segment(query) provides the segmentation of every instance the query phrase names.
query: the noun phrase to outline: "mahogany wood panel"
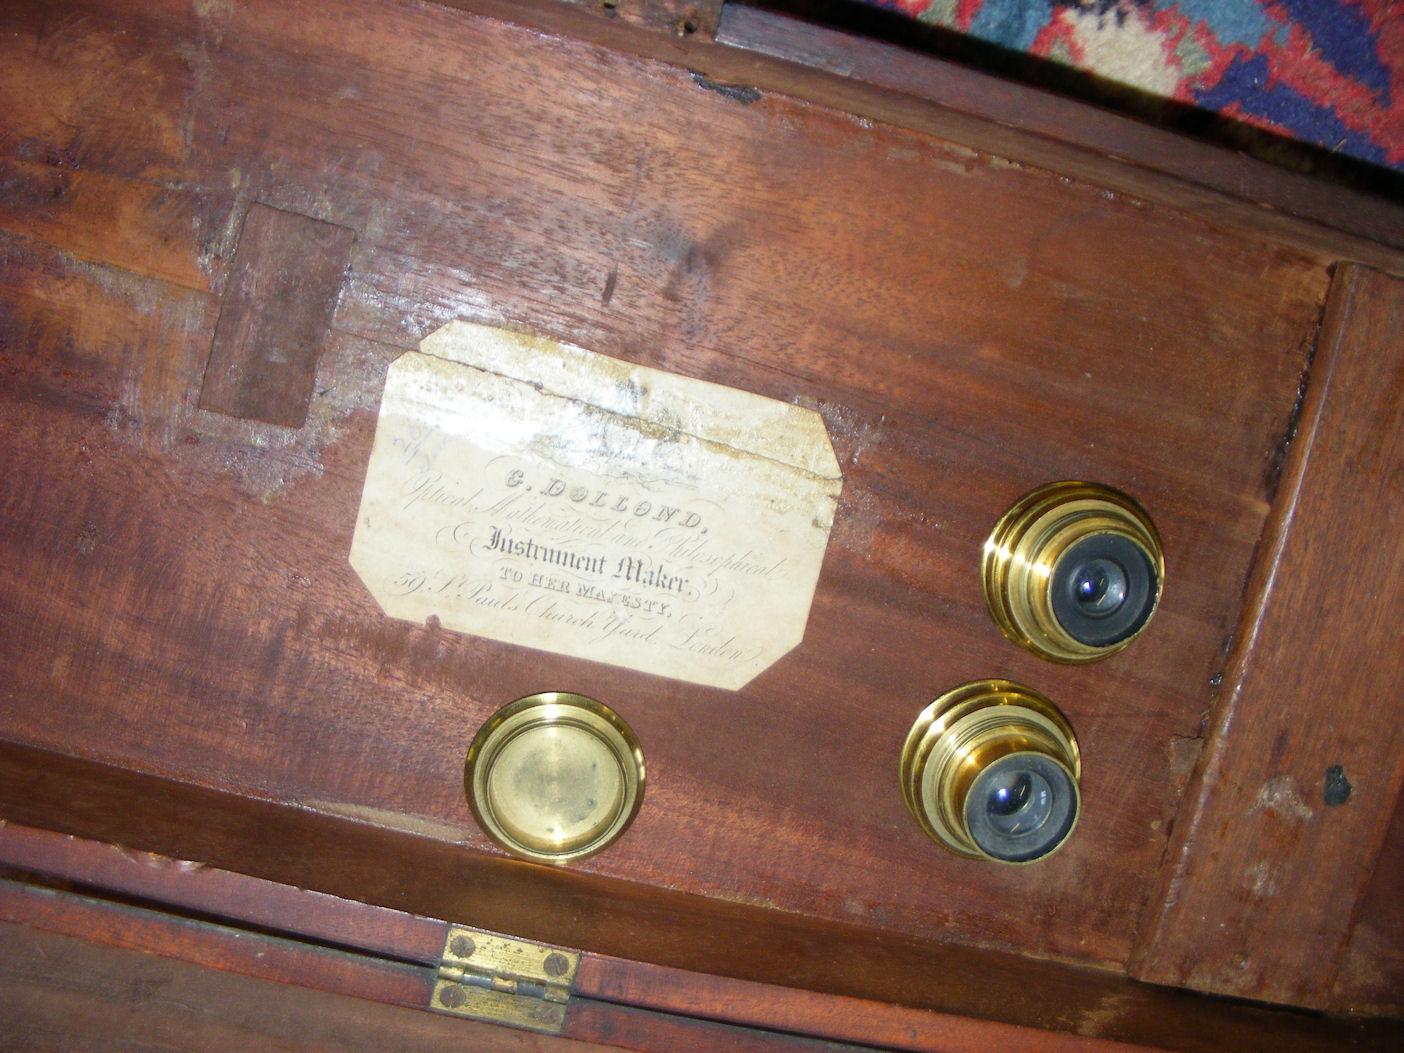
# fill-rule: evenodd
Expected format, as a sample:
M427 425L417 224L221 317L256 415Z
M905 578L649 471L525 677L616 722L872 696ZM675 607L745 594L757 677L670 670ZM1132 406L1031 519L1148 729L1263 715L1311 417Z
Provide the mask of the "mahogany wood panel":
M784 2L770 6L826 17L849 32L741 3L726 3L716 36L719 41L938 103L941 107L981 118L1109 158L1133 159L1138 166L1271 207L1398 250L1404 247L1404 210L1398 201L1262 162L1232 150L1022 83L974 70L903 45L921 47L928 28L862 8ZM866 29L908 31L887 41L855 35ZM1339 251L1363 250L1367 258L1380 258L1366 243ZM978 49L979 41L961 41Z
M1386 843L1378 856L1373 877L1367 886L1342 960L1330 1006L1333 1011L1404 1018L1404 913L1398 906L1404 899L1404 797L1400 799Z
M200 862L181 860L9 823L0 825L0 866L134 900L149 901L168 911L183 911L322 944L348 948L392 960L436 967L442 953L448 925L438 921L217 869Z
M639 732L650 767L649 801L625 840L570 872L535 878L599 908L608 890L662 888L694 905L736 904L750 921L786 914L883 940L949 941L1123 969L1161 856L1270 498L1327 282L1326 260L1189 213L780 96L725 93L683 69L435 6L379 3L189 5L174 3L12 4L0 40L0 153L28 187L54 178L43 166L81 171L151 229L98 245L71 194L0 216L0 456L27 469L0 482L0 733L10 740L274 803L296 823L327 816L317 862L282 847L257 860L240 836L206 837L198 809L143 846L273 877L315 874L323 889L429 915L459 894L429 887L428 863L518 876L473 827L461 795L461 760L477 724L506 700L547 687L575 689L615 704ZM620 357L818 407L846 472L844 494L804 645L740 693L706 690L384 619L345 561L386 362L451 317L519 323ZM1083 740L1085 809L1076 842L1036 868L993 868L941 855L904 813L894 776L902 737L919 708L953 683L988 674L1028 680L1064 706ZM1126 653L1093 668L1053 668L1007 645L984 613L975 566L986 531L1023 490L1060 477L1089 477L1127 489L1148 505L1167 542L1168 590L1152 631ZM305 425L294 431L201 411L196 403L239 217L254 201L354 231L356 241ZM402 838L369 883L334 876L360 823ZM626 954L606 917L563 921ZM53 825L62 810L11 798L4 807ZM174 210L141 217L156 188L171 190ZM896 1000L930 1004L917 976Z
M171 909L263 932L272 932L399 961L435 966L441 956L447 924L192 863L8 823L0 826L0 868L97 894L139 900L154 909ZM1091 1053L1133 1048L1116 1042L962 1018L894 1005L667 968L586 952L572 990L580 998L757 1029L821 1037L889 1048L944 1053L1000 1047L1082 1050ZM660 1040L657 1012L648 1021ZM65 931L82 931L82 925L70 925Z
M318 361L347 267L354 232L343 227L257 204L250 207L243 221L200 394L199 408L295 428L304 424L316 376Z
M563 1035L587 1043L600 1043L611 1047L650 1053L671 1053L675 1050L713 1051L720 1053L841 1053L848 1051L870 1050L876 1047L740 1027L705 1019L664 1014L623 1005L580 999L568 1008Z
M401 1050L411 1053L431 1053L448 1048L486 1053L565 1051L583 1053L592 1047L565 1040L528 1034L240 975L13 924L0 924L0 1045L9 1050L59 1049L73 1051L200 1049L212 1053L246 1053L250 1050L365 1051Z
M985 1020L975 1020L889 1005L700 974L588 954L582 956L574 990L591 998L694 1016L723 1019L735 1023L860 1042L884 1049L918 1051L922 1053L966 1053L994 1049L1016 1049L1052 1053L1071 1051L1078 1053L1124 1053L1151 1047L1086 1036L1029 1029Z
M810 920L461 851L422 835L255 801L12 745L0 745L0 804L7 815L168 852L173 844L216 866L237 867L387 905L424 904L439 917L565 946L604 948L611 958L589 951L581 985L597 1005L620 999L673 1016L697 1009L720 1019L820 1026L830 1010L818 992L846 996L846 1029L869 1025L875 1035L889 1034L921 1006L970 1020L943 1017L939 1036L979 1043L971 1020L995 1021L991 1033L1005 1042L1011 1024L1153 1047L1212 1053L1230 1047L1331 1051L1348 1042L1361 1049L1396 1050L1404 1036L1397 1022L1335 1020L1214 999L1128 981L1122 977L951 943L929 942ZM187 869L171 865L145 894L198 913L261 925L266 911L286 903L287 890L212 902L205 898L239 879L213 874L208 884ZM100 877L88 855L54 851L50 834L42 846L28 838L29 868L52 876L72 863L76 879ZM376 935L383 913L372 907L355 924L356 946L405 954L402 936ZM420 986L360 985L363 997L416 1004ZM789 989L766 1007L746 979ZM155 938L136 946L167 955L189 941ZM395 872L383 860L414 858L414 873ZM702 1006L712 992L726 995L727 1003ZM896 1005L866 1005L860 1020L854 999ZM642 965L651 961L670 963L686 972ZM116 935L126 930L109 924L99 931ZM336 909L357 914L356 905L343 902ZM233 968L228 956L209 963ZM391 977L415 977L399 969Z
M0 950L0 1030L0 1038L14 1036L7 1049L59 1041L63 1048L128 1048L131 1041L180 1026L205 1049L205 1031L224 1048L226 1028L248 1043L277 1036L297 1040L296 1048L357 1049L419 1048L431 1040L453 1049L581 1051L621 1048L653 1053L682 1049L769 1053L817 1053L869 1047L778 1033L580 997L571 998L561 1037L534 1035L461 1018L435 1015L424 1009L433 986L433 972L152 911L0 880ZM1068 1041L1029 1031L1038 1051L1073 1048ZM1107 1044L1073 1040L1089 1053L1096 1053ZM111 1015L96 1016L92 995ZM951 1048L934 1041L927 1047L942 1053ZM91 1000L75 1013L73 1002Z
M1400 859L1378 857L1404 784L1404 669L1397 660L1404 621L1404 533L1404 359L1398 337L1404 326L1404 281L1354 267L1338 269L1297 433L1288 452L1282 487L1263 547L1203 761L1182 809L1135 969L1138 977L1215 992L1304 1005L1327 1005L1361 894L1374 866L1397 867Z
M433 987L429 972L71 895L0 881L0 1039L7 1048L126 1049L145 1042L174 1041L176 1048L248 1050L273 1042L313 1050L453 1049L587 1052L606 1048L428 1013L423 1008Z
M0 825L0 868L78 888L145 902L155 909L168 909L400 961L435 967L441 955L448 925L440 922L205 866L9 823ZM831 1038L890 1048L942 1053L1041 1042L1040 1049L1114 1050L1132 1048L1114 1042L956 1017L894 1005L667 968L586 952L572 990L582 998L766 1030Z
M91 942L110 945L157 956L168 957L277 982L319 989L353 998L412 1008L426 1006L433 987L432 971L272 936L259 936L215 925L6 880L0 880L0 921L78 936Z
M718 46L685 36L633 27L555 0L433 0L443 4L683 66L713 83L738 90L796 96L871 120L915 130L995 156L1187 211L1209 221L1336 258L1358 260L1397 274L1404 266L1404 253L1397 247L1404 235L1404 206L1398 199L1354 192L1339 184L1307 177L1025 85L1015 86L930 55L918 55L862 37L846 36L836 42L820 27L739 4L724 4ZM639 6L667 8L667 1L640 0Z
M695 38L710 39L715 33L723 8L723 0L565 0L583 11L592 13L598 17L644 27L682 38Z

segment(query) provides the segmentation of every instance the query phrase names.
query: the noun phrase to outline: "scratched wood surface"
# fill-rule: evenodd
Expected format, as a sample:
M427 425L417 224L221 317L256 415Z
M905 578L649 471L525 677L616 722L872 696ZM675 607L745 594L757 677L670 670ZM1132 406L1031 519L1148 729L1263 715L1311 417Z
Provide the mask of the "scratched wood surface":
M1327 261L1191 215L777 95L725 90L671 67L431 5L23 3L6 7L0 45L0 448L11 470L0 484L0 733L7 739L362 823L376 824L493 860L461 797L461 760L477 725L506 700L541 689L577 690L615 705L638 731L649 764L648 800L626 839L576 869L585 877L858 927L1124 969L1184 785L1265 515L1328 281ZM384 619L345 561L386 363L454 317L518 324L623 358L819 408L845 471L844 492L804 644L739 694L708 690ZM944 856L905 814L895 778L900 741L921 706L954 683L993 674L1029 681L1064 706L1083 742L1085 811L1074 843L1034 868L993 868ZM1081 476L1123 487L1148 506L1166 541L1166 600L1146 638L1108 663L1055 669L1007 645L985 615L975 566L985 533L1017 495L1047 480ZM346 229L356 238L302 427L293 430L198 408L243 217L257 204ZM412 857L385 857L386 889L429 901Z
M1337 270L1298 430L1283 476L1281 497L1265 539L1211 737L1172 838L1159 894L1136 954L1136 974L1148 980L1281 1002L1326 1008L1373 869L1395 870L1399 856L1380 856L1404 785L1404 674L1397 660L1404 614L1403 542L1397 526L1403 508L1404 364L1396 343L1404 320L1404 281L1352 266ZM1324 648L1320 640L1331 624L1341 625Z
M0 924L0 1043L13 1050L170 1050L195 1048L232 1053L253 1049L349 1051L394 1049L427 1053L445 1048L492 1053L499 1051L578 1053L615 1048L517 1032L504 1033L498 1028L234 974L140 951L114 948L15 924Z
M859 1047L581 998L572 1001L560 1036L534 1034L424 1010L433 985L434 970L391 962L86 897L0 880L0 1043L7 1049L121 1050L134 1049L461 1050L572 1053L624 1049L655 1053L677 1050L734 1050L738 1053L830 1053ZM1100 1053L1095 1043L1086 1045L1087 1053Z
M991 952L930 946L896 952L897 969L856 962L832 930L807 951L831 975L859 965L879 999L844 997L805 988L747 981L730 975L681 970L589 952L582 953L564 1033L582 1039L633 1042L629 1048L745 1048L785 1048L771 1031L929 1053L961 1053L998 1049L1107 1053L1130 1048L1216 1051L1249 1046L1315 1051L1398 1048L1403 1024L1380 1021L1346 1021L1203 997L1092 972L1021 961L999 965ZM25 887L0 880L0 919L111 946L398 1006L420 1006L429 989L423 970L436 967L447 929L446 923L178 860L10 823L0 826L0 873L25 882ZM891 977L936 970L966 994L957 1016L893 1003L902 993ZM1017 1002L1025 1011L1019 1026L997 1019L1000 1000ZM733 917L731 942L740 949L746 930ZM151 965L135 962L133 972L151 976ZM76 1036L91 1019L85 1014L70 1031ZM55 896L58 887L87 895ZM349 960L327 947L357 952ZM93 971L69 966L70 976Z
M346 228L260 205L250 206L240 230L198 402L198 408L299 429L304 424L313 392L320 355L345 274L354 233Z

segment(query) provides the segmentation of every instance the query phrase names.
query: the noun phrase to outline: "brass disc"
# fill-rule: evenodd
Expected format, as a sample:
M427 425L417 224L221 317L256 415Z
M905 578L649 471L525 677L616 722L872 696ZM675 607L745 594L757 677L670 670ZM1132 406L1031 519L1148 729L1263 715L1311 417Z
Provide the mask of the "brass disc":
M620 837L638 812L644 794L645 766L638 742L629 726L610 708L590 698L572 693L548 692L522 698L502 708L481 727L469 749L465 765L465 791L477 823L492 840L515 855L541 862L566 863L599 852Z

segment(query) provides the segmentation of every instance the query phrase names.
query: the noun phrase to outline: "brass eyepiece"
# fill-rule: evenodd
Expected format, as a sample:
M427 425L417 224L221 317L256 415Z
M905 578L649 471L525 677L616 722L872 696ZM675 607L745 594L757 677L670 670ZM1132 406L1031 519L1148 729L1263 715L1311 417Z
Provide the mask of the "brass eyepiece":
M1145 627L1159 603L1164 571L1163 554L1159 536L1147 513L1131 497L1105 486L1074 481L1049 484L1024 496L999 521L983 546L982 575L986 603L995 622L1008 638L1044 658L1072 665L1099 660L1125 648Z
M908 733L901 755L900 774L905 804L921 826L938 843L961 856L1013 864L1029 863L1049 855L1063 844L1076 824L1079 810L1080 753L1071 725L1053 704L1033 690L1005 680L983 680L964 684L942 695L923 710Z
M478 730L465 761L465 792L477 823L496 844L525 859L558 864L580 859L605 849L623 834L641 807L645 781L644 757L632 730L612 709L590 698L572 693L548 692L521 698L500 709Z

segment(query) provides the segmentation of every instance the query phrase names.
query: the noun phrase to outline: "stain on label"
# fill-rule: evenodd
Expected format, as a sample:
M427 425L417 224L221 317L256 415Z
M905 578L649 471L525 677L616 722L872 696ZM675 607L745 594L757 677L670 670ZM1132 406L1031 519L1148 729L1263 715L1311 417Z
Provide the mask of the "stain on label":
M422 623L436 617L443 627L492 639L720 688L737 689L801 643L843 480L822 419L812 410L757 395L629 364L570 345L486 326L454 321L427 338L389 370L349 560L388 616Z

